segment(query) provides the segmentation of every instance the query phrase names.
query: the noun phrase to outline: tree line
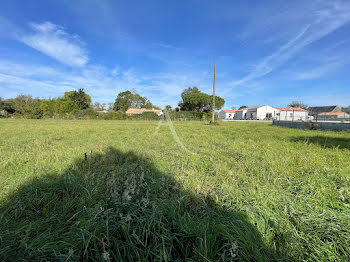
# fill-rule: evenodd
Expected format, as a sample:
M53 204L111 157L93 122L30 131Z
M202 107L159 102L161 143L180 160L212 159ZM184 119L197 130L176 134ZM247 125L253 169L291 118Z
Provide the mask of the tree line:
M63 93L65 94L61 97L52 98L46 99L34 98L30 95L18 95L17 97L9 99L2 99L0 96L0 117L20 117L37 119L44 118L97 118L101 116L101 113L106 114L115 114L102 117L110 119L125 119L125 112L130 108L161 109L156 106L146 97L142 96L136 92L127 90L119 93L114 102L107 105L103 103L96 102L92 104L91 96L82 89L79 89ZM181 100L176 108L173 109L169 104L164 108L169 111L185 111L202 113L206 113L212 111L212 96L202 92L196 87L190 87L181 92ZM218 110L222 108L225 102L223 98L216 96L215 101L215 109ZM202 117L202 114L192 114L192 116Z

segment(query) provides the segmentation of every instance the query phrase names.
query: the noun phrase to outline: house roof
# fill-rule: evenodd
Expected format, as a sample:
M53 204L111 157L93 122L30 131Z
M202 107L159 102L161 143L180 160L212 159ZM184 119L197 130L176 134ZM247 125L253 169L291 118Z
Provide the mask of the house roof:
M262 106L255 106L253 107L248 107L241 110L243 110L256 109Z
M239 110L222 110L223 112L228 113L233 113Z
M325 112L329 112L340 111L338 107L335 105L333 106L323 106L309 107L308 109L313 113L317 113L317 114Z
M268 106L266 105L262 105L258 106L248 107L241 110L245 110L256 109L264 106Z
M154 109L136 108L129 108L126 112L126 114L141 114L145 112L153 112L157 114L159 114L163 111L162 110Z
M254 109L261 107L262 106L255 106L253 107L248 107L237 110L237 111L241 111L245 110Z
M98 111L95 112L99 113L108 113L108 111L106 110L102 110Z
M306 112L307 110L300 108L286 107L274 107L277 109L281 111L304 111Z
M338 115L345 114L347 113L341 112L324 112L319 114L320 115Z
M137 114L145 112L145 108L129 108L126 112L126 114Z

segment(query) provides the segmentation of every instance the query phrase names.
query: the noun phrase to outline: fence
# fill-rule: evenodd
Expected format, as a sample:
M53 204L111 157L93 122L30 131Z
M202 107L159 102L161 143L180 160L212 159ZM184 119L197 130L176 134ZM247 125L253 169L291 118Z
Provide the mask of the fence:
M273 117L274 120L283 121L290 121L295 122L302 121L323 122L340 122L345 123L350 122L350 115L344 112L334 112L309 115L308 112L300 111L282 111L278 113L277 113L275 117Z
M344 123L338 121L336 122L332 122L326 121L320 122L306 121L308 122L298 121L283 121L273 120L273 125L284 127L292 128L305 129L320 130L339 131L343 131L347 130L350 131L350 122Z

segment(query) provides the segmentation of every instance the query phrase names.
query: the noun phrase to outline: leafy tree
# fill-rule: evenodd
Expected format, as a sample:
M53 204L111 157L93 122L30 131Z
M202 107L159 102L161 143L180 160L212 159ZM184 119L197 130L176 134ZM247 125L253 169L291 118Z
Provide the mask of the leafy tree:
M106 109L106 104L104 103L95 102L93 105L93 109L97 111L101 111Z
M301 102L296 101L292 101L288 106L289 107L296 108L300 108L307 109L308 107L307 105Z
M72 101L78 109L83 110L89 108L91 103L91 97L83 91L85 90L83 89L78 89L78 91L73 91L65 92L64 97L64 98Z
M154 108L153 104L149 101L145 104L144 108L149 109L150 109Z
M232 106L231 108L232 110L236 110L238 108L236 106Z
M341 110L343 112L350 114L350 106L346 107L342 107Z
M14 103L13 99L5 99L7 100L0 98L0 111L6 111L6 113L11 114L13 114L15 111Z
M213 99L212 95L210 95L200 92L197 87L193 87L195 88L188 88L183 91L181 97L182 95L182 102L178 103L182 111L189 111L208 112L212 111L212 103ZM225 100L219 96L215 96L215 109L218 110L222 108L225 102Z
M167 111L172 111L172 109L171 105L166 105L165 108Z
M111 112L112 110L113 112L114 104L115 103L111 102L107 104L109 105L108 106L107 110Z
M200 93L199 89L195 86L193 88L189 87L186 90L185 88L181 94L182 101L183 100L185 99L183 98L190 94L199 93Z
M63 98L57 98L54 105L54 110L55 114L61 115L73 112L78 110L77 109L76 106L72 100Z
M19 114L24 115L31 118L41 118L42 116L42 111L40 107L40 100L36 98L37 99L33 99L32 96L28 95L20 95L13 99L13 104L15 112Z
M240 110L248 107L245 105L243 105L239 107L239 111Z
M56 99L49 99L47 100L41 100L40 103L40 109L43 113L43 116L49 116L51 117L55 115L55 107Z
M134 92L129 91L125 91L120 93L119 93L116 99L113 107L114 111L120 111L124 112L129 108L146 108L151 109L154 107L150 101L145 97L143 97L140 95Z
M14 104L14 108L17 113L24 114L29 111L30 111L31 104L33 103L33 99L32 96L28 95L19 95L13 100Z

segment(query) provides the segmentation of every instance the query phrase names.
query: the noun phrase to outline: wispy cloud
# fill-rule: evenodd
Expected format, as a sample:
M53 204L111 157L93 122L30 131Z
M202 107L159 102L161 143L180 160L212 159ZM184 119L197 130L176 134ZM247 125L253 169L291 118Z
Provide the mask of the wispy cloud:
M98 66L88 65L77 70L66 72L53 67L36 65L28 65L0 60L0 93L6 98L21 94L30 94L41 97L56 96L61 96L66 91L76 89L83 87L92 97L94 101L105 102L112 102L119 92L127 90L134 90L142 95L146 96L155 104L161 106L168 104L175 106L180 98L180 94L184 88L195 85L206 88L206 74L199 72L191 72L186 75L178 73L166 74L158 73L145 75L130 69L124 70L119 68L116 75L115 69L110 69L103 66Z
M296 36L283 45L270 55L262 59L253 69L249 74L242 78L233 82L231 86L236 86L241 85L249 81L265 76L284 64L304 48L309 45L325 37L350 21L350 2L334 2L333 5L325 9L317 10L310 14L313 20L303 27Z
M49 56L66 65L73 66L84 66L88 61L88 57L86 49L83 47L83 43L79 39L79 37L75 35L71 35L65 31L63 27L54 24L50 22L45 22L41 24L34 23L30 24L33 32L29 33L25 33L22 35L18 36L18 39L27 45Z
M163 48L168 49L181 50L182 48L169 44L165 43L158 42L160 43L153 43L152 45L154 46Z
M308 80L321 78L334 71L345 64L343 61L336 61L338 62L328 63L323 65L317 66L315 66L310 69L297 72L292 72L288 78L294 80Z

